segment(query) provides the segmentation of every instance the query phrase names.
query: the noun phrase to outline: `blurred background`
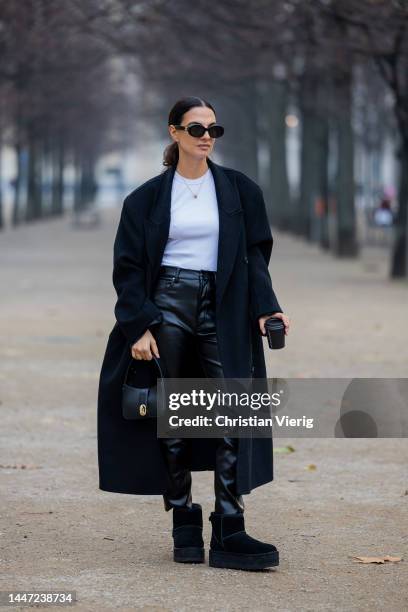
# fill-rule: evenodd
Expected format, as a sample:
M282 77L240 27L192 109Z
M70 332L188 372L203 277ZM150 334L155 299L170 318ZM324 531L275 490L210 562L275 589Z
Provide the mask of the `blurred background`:
M58 3L52 0L0 0L0 148L1 154L0 227L4 229L73 212L79 224L81 218L96 220L95 210L118 204L131 189L162 170L162 150L168 142L167 113L178 98L188 94L205 97L215 106L218 121L226 127L225 137L215 147L216 162L242 170L261 184L264 190L273 227L317 244L338 257L357 257L364 245L381 245L389 262L390 277L407 277L408 128L408 55L407 30L408 8L405 0L274 0L224 0L220 3L154 0L148 2L129 0L72 0Z

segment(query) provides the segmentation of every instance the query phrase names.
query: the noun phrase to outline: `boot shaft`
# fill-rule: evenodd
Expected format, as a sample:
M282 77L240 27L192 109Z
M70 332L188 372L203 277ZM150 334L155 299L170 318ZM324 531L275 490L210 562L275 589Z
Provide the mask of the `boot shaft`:
M175 508L173 510L173 526L172 535L174 539L174 544L176 548L183 547L203 547L204 543L202 535L203 525L202 508L200 504L193 503L191 507Z
M213 512L210 515L209 519L212 525L212 533L210 546L212 548L221 550L224 549L224 539L227 538L235 533L245 532L245 522L243 513L231 514L220 514Z

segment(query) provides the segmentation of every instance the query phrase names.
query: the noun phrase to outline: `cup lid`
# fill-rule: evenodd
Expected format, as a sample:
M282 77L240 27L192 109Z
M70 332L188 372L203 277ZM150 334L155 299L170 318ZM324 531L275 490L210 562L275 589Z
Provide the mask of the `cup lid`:
M272 318L267 319L265 323L265 326L277 328L282 327L284 327L284 324L282 320L278 318L274 317L270 317Z

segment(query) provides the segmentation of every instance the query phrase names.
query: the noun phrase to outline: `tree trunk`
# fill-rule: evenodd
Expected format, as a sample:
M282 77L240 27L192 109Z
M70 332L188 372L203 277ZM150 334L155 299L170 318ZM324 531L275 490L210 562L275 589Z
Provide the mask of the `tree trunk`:
M266 128L266 135L269 154L269 168L267 185L266 189L271 210L268 212L271 223L275 224L281 229L285 230L290 229L293 220L292 218L286 152L286 118L288 102L288 86L286 81L272 78L265 82L263 106L264 110L264 121Z
M1 231L4 227L4 219L3 200L2 179L2 135L0 130L0 229Z
M64 145L61 135L56 141L56 143L52 150L52 194L51 215L63 215L64 178Z
M93 159L87 156L82 163L82 167L80 187L81 195L81 208L83 209L87 207L94 202L96 194L97 188L97 184L95 178L95 164Z
M17 165L15 178L14 179L14 197L12 215L12 225L17 226L20 222L22 218L21 210L22 206L22 195L23 179L25 175L25 165L26 155L21 144L18 140L15 147Z
M337 229L336 234L336 242L334 246L336 255L344 257L355 257L358 253L358 247L356 239L356 218L354 202L354 138L352 126L352 72L351 63L344 57L342 65L337 67L335 79L336 85L336 96L337 106L336 110L337 144L336 210Z
M399 206L395 226L395 238L392 257L391 272L391 277L395 278L399 278L408 276L408 251L407 236L408 230L407 226L408 218L407 212L408 202L408 138L404 138L400 154L400 170L398 198Z
M26 219L27 221L36 220L42 216L42 205L41 182L41 162L40 147L38 142L33 135L29 135L28 146L28 191L27 196Z
M249 78L245 80L245 86L243 90L244 99L243 110L243 114L238 132L242 139L240 138L241 143L242 159L245 173L256 182L259 182L258 156L258 136L256 127L257 123L257 115L258 111L257 104L257 91L255 78Z
M74 212L80 212L82 204L82 192L81 188L82 180L82 161L80 156L77 151L74 157L74 199L73 206Z
M223 105L223 110L226 117L225 128L229 138L225 138L220 139L219 147L222 151L223 163L228 166L235 168L245 173L254 180L258 180L258 146L256 130L256 114L254 115L255 100L254 93L250 84L247 84L245 91L237 94L236 98L230 99L226 99Z
M300 185L299 220L298 231L308 240L319 242L323 247L327 247L328 241L327 214L328 188L328 170L327 165L329 146L329 136L327 98L327 87L321 83L321 77L305 72L300 95L300 105L302 117L301 154L301 174Z

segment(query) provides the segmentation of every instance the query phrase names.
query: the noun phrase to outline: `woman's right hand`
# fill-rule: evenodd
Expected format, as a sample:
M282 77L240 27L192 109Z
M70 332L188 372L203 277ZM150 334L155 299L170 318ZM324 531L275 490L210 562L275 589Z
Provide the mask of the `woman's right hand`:
M155 339L149 329L147 329L143 336L131 347L131 351L133 359L142 360L153 360L152 352L158 358L160 357Z

